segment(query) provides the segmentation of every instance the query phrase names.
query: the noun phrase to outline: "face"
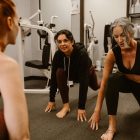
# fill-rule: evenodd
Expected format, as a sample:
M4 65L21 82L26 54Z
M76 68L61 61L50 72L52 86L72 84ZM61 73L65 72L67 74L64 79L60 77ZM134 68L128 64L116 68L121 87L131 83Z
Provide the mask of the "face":
M10 30L11 29L9 33L9 43L11 44L15 44L17 35L18 35L19 27L19 19L16 12L14 13L16 13L14 19L13 17L11 22L12 22L11 26Z
M117 26L113 28L113 36L118 45L122 48L128 48L128 47L130 44L130 38L131 40L129 33L125 34L127 33L124 33L123 28L121 26Z
M70 55L73 49L73 45L72 47L73 44L74 43L69 40L68 39L65 35L66 34L62 34L58 36L57 41L58 48L66 55Z

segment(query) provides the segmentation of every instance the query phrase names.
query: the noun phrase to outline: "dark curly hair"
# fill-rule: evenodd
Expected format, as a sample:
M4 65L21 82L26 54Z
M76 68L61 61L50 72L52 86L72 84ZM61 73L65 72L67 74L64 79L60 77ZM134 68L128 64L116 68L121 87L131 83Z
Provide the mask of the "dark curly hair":
M54 37L55 42L57 42L57 40L59 36L59 35L63 35L63 34L67 37L68 41L69 39L70 41L75 43L75 41L73 35L69 30L65 29L58 31Z

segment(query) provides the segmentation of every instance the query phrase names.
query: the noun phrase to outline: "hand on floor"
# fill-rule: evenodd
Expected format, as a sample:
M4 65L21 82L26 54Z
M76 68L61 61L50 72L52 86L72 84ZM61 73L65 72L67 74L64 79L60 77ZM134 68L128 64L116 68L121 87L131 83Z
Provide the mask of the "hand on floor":
M85 109L78 109L77 118L77 120L83 122L83 121L87 121L86 117L86 113Z
M49 102L45 110L45 112L51 112L51 111L56 109L56 107L55 102Z
M92 115L88 122L90 123L90 126L92 130L98 130L98 125L100 118L100 112L96 112L96 110Z

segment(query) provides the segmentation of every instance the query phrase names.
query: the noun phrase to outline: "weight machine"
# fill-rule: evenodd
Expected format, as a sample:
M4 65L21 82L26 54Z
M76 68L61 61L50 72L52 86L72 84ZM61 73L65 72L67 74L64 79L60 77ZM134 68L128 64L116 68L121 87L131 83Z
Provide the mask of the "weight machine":
M31 28L32 29L33 29L46 32L47 33L49 37L50 47L49 58L49 62L50 66L46 67L48 68L42 69L41 69L43 72L45 76L49 81L51 77L51 75L51 62L55 53L56 49L56 45L54 41L54 33L51 28L49 28L45 26L44 25L42 18L41 12L39 9L37 12L27 19L21 19L20 22L20 33L18 37L17 42L19 46L18 49L18 54L19 62L21 69L23 81L24 81L24 60L23 58L24 54L25 42L25 37L30 35ZM43 89L24 89L24 92L27 93L49 93L48 81L47 84L45 88ZM31 24L30 20L31 20L36 16L38 15L39 14L41 15L41 19L36 23L39 25ZM51 24L49 25L54 25L53 23L53 19L57 17L58 16L52 16L51 19Z
M85 38L85 43L84 43L90 58L91 58L93 65L96 65L96 63L98 52L98 41L96 37L94 35L94 28L95 24L92 13L90 10L89 12L92 22L92 24L84 24Z

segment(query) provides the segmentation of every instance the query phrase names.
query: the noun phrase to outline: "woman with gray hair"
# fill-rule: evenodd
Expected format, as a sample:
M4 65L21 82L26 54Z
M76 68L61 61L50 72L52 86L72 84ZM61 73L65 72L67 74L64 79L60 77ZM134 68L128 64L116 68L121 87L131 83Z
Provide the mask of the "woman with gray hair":
M109 117L109 125L107 130L101 137L102 140L112 140L117 130L117 122L116 118L118 102L119 94L119 92L130 93L132 93L136 99L139 105L140 105L140 57L140 42L137 42L134 38L134 32L132 23L126 18L120 18L115 20L113 24L111 26L111 30L112 36L115 40L117 44L110 50L109 51L105 59L104 69L103 72L103 76L97 99L96 105L93 113L90 119L89 120L90 126L93 130L97 130L98 128L98 122L99 124L101 110L104 97L105 95L106 101L107 109ZM118 72L114 73L112 73L113 68L115 63L116 63L118 68Z

